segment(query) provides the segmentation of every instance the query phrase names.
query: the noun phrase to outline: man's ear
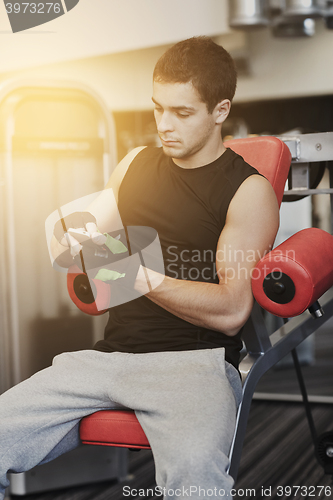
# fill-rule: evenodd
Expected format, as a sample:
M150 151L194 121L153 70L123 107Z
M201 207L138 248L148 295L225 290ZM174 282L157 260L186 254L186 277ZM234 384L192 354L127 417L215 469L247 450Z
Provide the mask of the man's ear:
M214 111L216 118L216 124L221 124L225 121L229 114L231 108L231 104L230 100L226 99L224 99L217 104L214 110Z

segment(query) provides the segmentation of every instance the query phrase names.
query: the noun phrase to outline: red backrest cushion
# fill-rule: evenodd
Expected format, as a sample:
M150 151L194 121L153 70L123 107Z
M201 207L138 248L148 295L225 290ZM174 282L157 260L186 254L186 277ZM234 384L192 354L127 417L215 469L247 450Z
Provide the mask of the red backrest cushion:
M289 149L283 141L275 137L266 136L248 138L231 140L224 143L224 145L243 157L245 161L255 168L270 181L273 187L280 205L282 200L285 184L287 179L291 161L291 154Z

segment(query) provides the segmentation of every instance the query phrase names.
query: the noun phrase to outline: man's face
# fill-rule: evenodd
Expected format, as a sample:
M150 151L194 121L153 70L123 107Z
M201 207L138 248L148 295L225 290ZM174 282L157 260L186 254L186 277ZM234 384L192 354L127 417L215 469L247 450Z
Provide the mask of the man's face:
M218 113L217 108L209 115L206 104L202 101L197 91L190 82L186 83L164 83L154 82L152 99L155 105L154 113L158 132L165 154L175 159L180 166L200 166L213 161L210 157L214 155L217 143L221 145L221 126L217 122Z

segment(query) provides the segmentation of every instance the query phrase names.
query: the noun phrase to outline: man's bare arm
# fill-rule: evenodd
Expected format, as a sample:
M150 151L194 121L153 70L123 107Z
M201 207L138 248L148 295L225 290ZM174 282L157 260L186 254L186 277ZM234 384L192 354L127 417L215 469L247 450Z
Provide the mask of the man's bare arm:
M96 219L96 223L97 227L100 232L109 232L109 228L121 229L122 224L120 218L117 206L118 202L118 194L121 183L131 163L136 156L145 147L139 147L134 149L123 158L116 167L103 191L101 193L86 209L86 211L91 213ZM52 255L55 259L68 250L68 246L63 245L53 236L51 242L51 251ZM69 267L72 263L72 259L69 254L62 264L65 267ZM109 193L112 190L113 195Z
M102 232L108 232L110 227L112 227L112 221L119 218L118 207L115 214L115 207L110 198L108 191L108 189L112 189L117 206L118 204L118 194L121 183L130 165L139 152L146 147L139 147L134 149L121 160L115 169L101 194L97 197L95 201L88 206L87 210L95 216L98 229Z
M161 284L145 295L160 306L179 317L195 325L219 331L231 336L236 334L247 320L251 312L253 301L251 286L251 271L263 255L271 249L278 229L279 218L277 201L272 187L266 179L258 175L254 175L245 180L236 193L230 204L227 215L226 223L218 241L216 265L219 277L219 284L215 284L200 282L194 282L165 277ZM144 294L147 288L144 269L140 269L135 287ZM154 280L161 281L161 276L152 271L145 270L148 274L149 278L154 288ZM229 252L223 252L226 247Z

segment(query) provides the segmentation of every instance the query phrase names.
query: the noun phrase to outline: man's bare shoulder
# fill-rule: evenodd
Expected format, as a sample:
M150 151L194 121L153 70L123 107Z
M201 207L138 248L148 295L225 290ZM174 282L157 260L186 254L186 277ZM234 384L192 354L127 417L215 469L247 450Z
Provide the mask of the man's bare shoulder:
M247 249L258 250L261 255L272 247L279 225L279 208L276 196L273 188L268 180L262 176L258 175L251 175L241 184L231 202L228 209L225 227L222 233L222 237L221 241L225 241L230 238L234 241L235 247Z
M277 199L273 188L270 182L264 177L260 175L251 175L240 185L232 200L228 211L228 215L233 213L236 215L237 213L242 214L242 218L246 213L250 215L252 211L257 214L262 211L268 211L276 214L279 210Z
M273 196L271 197L276 198L274 190L270 182L263 176L259 174L254 174L246 178L239 188L241 190L249 192L249 194L254 191L256 194L261 193L264 195Z
M112 174L105 188L112 188L117 200L117 195L122 181L130 165L136 157L142 150L146 149L146 146L144 146L135 148L128 153L118 164Z

